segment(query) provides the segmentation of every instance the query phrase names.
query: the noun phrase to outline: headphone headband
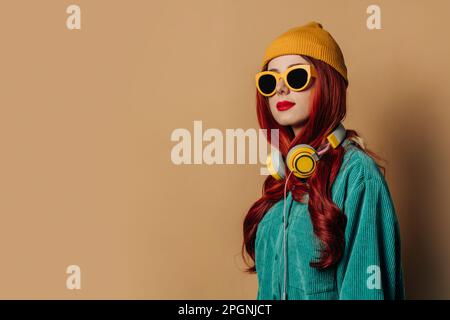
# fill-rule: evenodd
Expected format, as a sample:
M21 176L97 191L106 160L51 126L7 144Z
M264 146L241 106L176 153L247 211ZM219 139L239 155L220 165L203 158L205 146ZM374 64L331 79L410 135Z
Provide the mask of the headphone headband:
M339 124L335 130L329 135L328 134L327 139L332 147L335 149L345 140L346 134L346 130L342 123L339 123Z

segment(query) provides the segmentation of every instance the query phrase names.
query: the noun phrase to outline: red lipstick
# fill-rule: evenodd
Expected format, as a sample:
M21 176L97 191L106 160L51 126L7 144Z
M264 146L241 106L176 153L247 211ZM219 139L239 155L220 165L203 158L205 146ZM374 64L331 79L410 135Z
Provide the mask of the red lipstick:
M295 105L295 103L288 101L279 101L276 106L279 111L284 111L289 109Z

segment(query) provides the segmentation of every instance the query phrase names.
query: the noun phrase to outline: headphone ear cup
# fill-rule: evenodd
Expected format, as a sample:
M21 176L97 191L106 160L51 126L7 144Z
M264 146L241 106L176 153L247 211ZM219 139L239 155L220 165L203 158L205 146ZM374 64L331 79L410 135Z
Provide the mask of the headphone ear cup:
M286 158L287 165L289 169L294 173L294 175L300 178L306 178L310 177L313 173L316 167L316 163L319 159L319 158L315 149L309 145L305 144L299 144L292 148L289 152Z
M267 157L266 164L269 172L276 180L280 180L284 179L286 175L285 172L285 166L284 161L282 155L278 150L274 149Z

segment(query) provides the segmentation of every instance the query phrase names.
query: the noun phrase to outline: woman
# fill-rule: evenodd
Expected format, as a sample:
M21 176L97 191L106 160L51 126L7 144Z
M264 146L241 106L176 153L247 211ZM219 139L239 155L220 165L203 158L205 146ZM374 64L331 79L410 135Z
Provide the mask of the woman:
M257 115L260 126L268 131L267 140L280 150L267 159L270 174L264 182L262 197L253 204L244 220L244 238L242 254L246 261L246 253L255 263L245 271L252 273L256 272L258 277L258 288L257 299L404 299L404 291L399 226L390 192L380 168L385 169L373 159L378 157L367 149L355 130L346 130L342 124L346 111L347 70L341 50L330 34L318 22L311 22L303 26L290 29L272 42L266 50L261 69L256 76L257 98ZM278 129L279 137L272 137L270 129Z

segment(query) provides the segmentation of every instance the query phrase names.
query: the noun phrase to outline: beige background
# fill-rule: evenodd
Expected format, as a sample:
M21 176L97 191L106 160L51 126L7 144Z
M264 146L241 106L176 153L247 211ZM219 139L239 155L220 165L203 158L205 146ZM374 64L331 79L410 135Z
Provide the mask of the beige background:
M387 159L387 178L400 220L407 296L411 298L450 298L450 198L449 101L450 45L448 41L450 5L448 1L375 1L381 7L382 29L371 31L366 28L367 8L373 1L263 1L259 0L125 1L13 1L2 1L0 13L1 58L0 63L0 255L0 298L20 298L255 299L257 287L256 275L244 275L240 255L242 221L249 207L260 195L263 177L259 175L259 165L174 165L169 158L173 143L169 136L175 128L193 129L193 120L203 120L203 128L256 128L254 76L268 42L288 28L314 20L321 22L334 36L343 50L349 71L348 114L344 124L360 133L372 149ZM73 2L81 7L82 30L69 31L65 25L67 6ZM66 266L78 264L82 271L82 290L66 290ZM188 76L189 81L179 86L178 75Z

